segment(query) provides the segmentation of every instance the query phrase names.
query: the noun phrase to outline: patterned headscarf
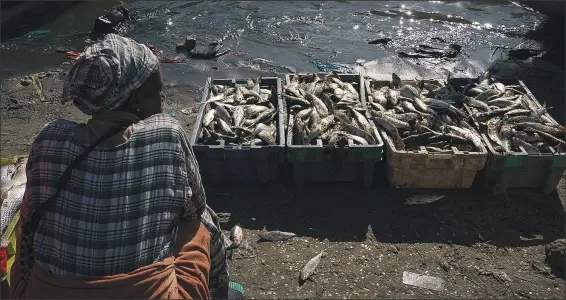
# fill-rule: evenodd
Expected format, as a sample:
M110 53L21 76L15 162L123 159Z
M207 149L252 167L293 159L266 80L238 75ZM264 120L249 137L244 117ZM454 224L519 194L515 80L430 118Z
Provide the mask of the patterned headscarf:
M102 41L90 46L79 56L64 80L62 103L73 101L74 105L84 113L90 115L111 111L117 108L127 100L132 92L140 87L151 74L159 69L159 60L147 46L138 43L131 39L108 33Z

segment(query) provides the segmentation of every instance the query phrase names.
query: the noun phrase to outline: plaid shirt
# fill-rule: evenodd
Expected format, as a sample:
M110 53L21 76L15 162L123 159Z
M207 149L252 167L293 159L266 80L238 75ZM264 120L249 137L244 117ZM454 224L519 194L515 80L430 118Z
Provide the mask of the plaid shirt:
M211 259L210 288L213 296L217 287L228 283L228 271L226 259L226 247L230 244L220 229L217 216L207 205L197 163L185 132L176 120L162 114L153 116L134 125L133 133L127 142L112 148L96 147L73 171L71 177L55 202L54 210L45 214L34 236L35 261L44 268L59 276L102 276L125 273L162 260L171 254L176 242L179 219L192 220L200 218L211 234ZM28 221L29 213L56 192L56 185L63 172L85 148L74 136L76 123L64 120L56 120L46 125L35 140L29 158L27 168L28 183L21 208L22 221Z

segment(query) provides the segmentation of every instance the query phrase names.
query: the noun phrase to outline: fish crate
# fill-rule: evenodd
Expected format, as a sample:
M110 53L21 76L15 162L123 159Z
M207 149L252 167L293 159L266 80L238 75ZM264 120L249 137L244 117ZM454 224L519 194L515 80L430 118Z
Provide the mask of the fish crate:
M538 154L528 153L523 149L519 152L504 153L496 151L491 141L487 135L485 126L480 123L476 118L472 117L473 124L481 134L484 143L488 151L488 156L485 169L478 174L476 185L489 190L496 194L504 193L509 188L538 188L544 193L550 193L555 189L566 169L566 153L562 152L557 152L550 147L550 153L542 153ZM500 80L500 82L506 85L514 85L519 86L518 90L524 92L527 97L523 97L523 101L529 101L537 107L542 109L542 106L527 87L522 80ZM462 88L467 84L471 82L471 79L455 78L448 82L458 88ZM544 115L555 124L559 124L547 113ZM464 105L465 109L471 114L471 109L466 105Z
M465 189L470 188L473 184L477 174L485 165L487 157L487 151L483 145L479 152L461 151L452 146L452 153L432 153L423 148L413 151L400 150L396 149L392 140L385 131L380 129L385 148L384 155L384 166L388 181L390 185L396 188L450 189ZM370 91L370 86L382 87L389 85L389 81L381 81L370 79L364 79L365 91ZM403 80L403 84L415 85L415 81ZM440 80L425 80L426 82L435 83L440 83ZM366 104L367 93L366 92L363 97L364 106Z
M295 145L292 143L293 139L293 121L288 111L288 115L287 138L287 162L291 170L293 180L296 186L301 186L306 182L360 182L365 186L369 186L373 184L376 165L382 160L383 142L374 124L369 122L373 129L372 135L376 138L376 145L347 145L343 147L326 147L322 145L320 139L316 145ZM352 84L359 94L361 102L363 95L363 84L359 74L338 74L341 80ZM316 73L320 78L324 78L330 73ZM285 76L285 84L290 83L290 73ZM304 77L307 74L297 74Z
M265 183L279 179L281 171L280 170L285 160L285 135L284 128L286 120L286 115L281 98L281 79L274 77L264 77L260 79L260 87L272 90L270 101L278 109L276 120L277 133L275 145L261 146L236 146L228 145L224 140L220 140L218 145L211 145L199 144L199 137L201 133L204 114L210 104L204 104L209 97L212 85L222 84L222 85L245 84L248 79L213 79L209 77L206 82L196 121L194 125L191 137L191 144L200 169L201 176L204 182L258 182Z

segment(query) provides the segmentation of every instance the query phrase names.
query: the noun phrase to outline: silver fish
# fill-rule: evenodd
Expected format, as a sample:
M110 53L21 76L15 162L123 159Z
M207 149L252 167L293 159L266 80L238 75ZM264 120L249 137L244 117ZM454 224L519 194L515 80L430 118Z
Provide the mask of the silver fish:
M264 229L264 230L261 231L259 235L262 240L271 241L276 241L274 242L280 241L284 241L292 238L296 236L296 234L290 232L276 231L268 231Z
M306 281L309 277L313 275L322 258L325 255L324 250L317 255L308 261L302 269L300 273L300 280L302 281Z
M231 230L230 239L232 242L234 247L238 247L240 246L243 239L243 231L241 227L237 224L233 226Z

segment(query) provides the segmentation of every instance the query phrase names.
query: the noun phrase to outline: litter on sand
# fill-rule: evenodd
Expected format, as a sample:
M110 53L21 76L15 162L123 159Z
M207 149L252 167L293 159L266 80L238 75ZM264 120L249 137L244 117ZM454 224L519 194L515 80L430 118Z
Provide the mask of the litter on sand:
M440 278L404 271L403 274L403 284L405 284L419 287L438 291L442 291L444 288L444 280Z

